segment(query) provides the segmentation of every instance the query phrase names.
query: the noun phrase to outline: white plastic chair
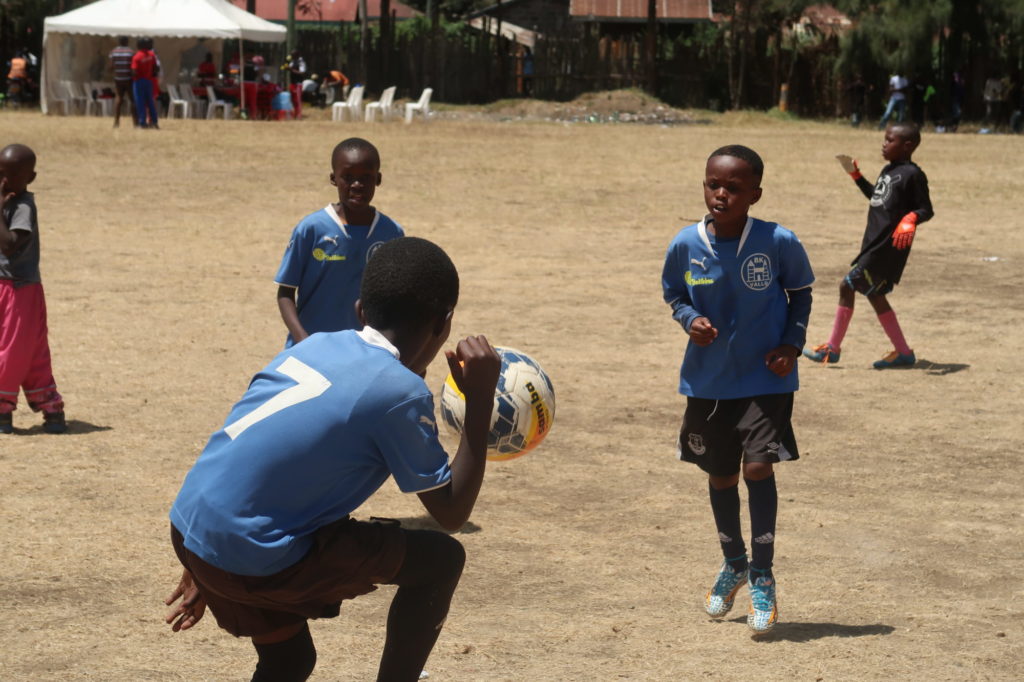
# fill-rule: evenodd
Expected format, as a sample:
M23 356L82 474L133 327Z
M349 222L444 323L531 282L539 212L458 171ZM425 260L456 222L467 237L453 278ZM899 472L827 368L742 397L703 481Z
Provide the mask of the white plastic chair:
M412 122L414 116L418 111L423 117L424 121L429 120L430 107L429 106L432 93L432 88L425 88L422 93L420 99L416 102L405 103L405 121L407 124Z
M88 109L88 103L91 98L85 94L84 87L80 84L69 81L61 81L71 102L71 106L72 110L76 110L80 107L84 114Z
M189 103L193 118L204 118L206 115L206 102L195 95L193 88L190 84L182 84L178 83L178 93L180 97Z
M366 122L374 122L378 110L381 114L382 121L389 121L393 114L393 102L396 90L396 86L392 86L385 89L382 94L380 100L367 104L365 108L365 118Z
M227 120L231 118L233 108L230 103L222 99L217 99L213 86L207 86L208 104L206 119L213 119L218 108L222 111L224 120Z
M337 102L332 105L332 121L345 121L346 115L351 116L353 121L359 121L362 117L362 100L365 87L361 85L353 87L350 91L347 99L343 102Z
M169 103L168 107L167 118L173 118L176 111L180 110L181 118L190 118L190 103L179 94L178 86L169 83L166 87L169 95Z
M52 91L53 93L51 100L54 104L60 104L64 116L71 115L74 111L74 105L64 81L59 81L54 84Z

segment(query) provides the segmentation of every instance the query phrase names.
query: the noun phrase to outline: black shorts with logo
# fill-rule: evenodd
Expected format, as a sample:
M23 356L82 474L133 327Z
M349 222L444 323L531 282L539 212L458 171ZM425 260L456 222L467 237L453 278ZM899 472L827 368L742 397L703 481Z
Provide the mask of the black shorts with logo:
M791 423L794 393L784 393L725 400L706 399L689 397L678 442L678 459L697 464L702 470L713 476L729 476L739 473L742 462L778 462L798 459L799 455Z
M845 277L846 284L853 290L866 296L886 295L894 290L894 281L883 269L872 267L870 271L866 266L856 263Z

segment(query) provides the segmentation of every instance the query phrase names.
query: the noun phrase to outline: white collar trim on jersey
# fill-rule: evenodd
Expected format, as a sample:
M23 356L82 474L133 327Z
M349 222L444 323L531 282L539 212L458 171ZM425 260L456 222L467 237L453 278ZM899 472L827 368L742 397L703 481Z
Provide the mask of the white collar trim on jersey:
M391 353L396 359L400 359L400 352L392 343L377 330L369 326L365 326L363 329L358 331L357 334L363 341L371 345L378 346Z
M698 232L701 239L710 252L714 253L707 231L707 218L703 218L698 225ZM753 222L752 218L748 216L747 220L742 233L737 250L737 255L741 252L744 244L751 230Z
M333 204L328 204L324 210L329 215L345 236L346 238L350 238L344 223L333 207ZM374 209L374 217L370 225L370 228L366 236L368 240L371 235L372 235L380 219L380 212Z

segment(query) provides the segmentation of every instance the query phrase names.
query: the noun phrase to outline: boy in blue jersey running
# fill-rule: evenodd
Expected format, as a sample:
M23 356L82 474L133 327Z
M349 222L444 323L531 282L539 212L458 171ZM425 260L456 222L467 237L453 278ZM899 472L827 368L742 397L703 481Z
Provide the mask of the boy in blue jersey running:
M463 545L447 534L429 530L405 530L398 525L355 521L349 516L392 475L401 491L415 494L432 517L447 530L458 530L470 516L484 478L487 435L501 360L484 336L467 337L445 356L456 383L466 397L466 417L457 455L451 462L438 440L432 393L421 377L449 335L459 287L457 270L442 249L425 240L408 237L385 243L366 267L356 308L363 329L316 334L285 350L255 377L220 429L213 434L183 484L170 512L172 544L185 571L166 603L173 606L166 619L175 632L193 627L209 605L219 626L236 636L250 637L259 655L253 682L298 682L310 676L317 658L306 620L338 616L341 601L372 591L378 583L398 585L387 619L387 632L377 680L416 681L442 627L465 560Z
M403 228L371 205L376 189L381 184L380 159L376 146L361 138L349 138L336 145L332 153L330 183L337 187L339 201L303 218L294 229L275 280L278 285L277 302L288 333L286 348L317 332L361 328L354 309L364 267L381 243L403 236Z
M798 388L796 361L804 344L814 278L805 250L795 235L780 225L748 217L749 208L762 197L763 160L752 150L736 144L717 149L707 160L703 194L709 214L700 222L682 229L670 243L663 271L663 297L690 338L681 368L679 392L688 398L678 444L678 458L697 464L709 477L710 502L725 560L714 584L705 597L705 610L716 619L727 614L741 585L747 581L752 601L747 623L756 634L769 631L777 620L776 591L772 569L778 498L772 464L799 458L791 423L794 391ZM738 482L741 471L748 491L753 553L749 561L741 531Z

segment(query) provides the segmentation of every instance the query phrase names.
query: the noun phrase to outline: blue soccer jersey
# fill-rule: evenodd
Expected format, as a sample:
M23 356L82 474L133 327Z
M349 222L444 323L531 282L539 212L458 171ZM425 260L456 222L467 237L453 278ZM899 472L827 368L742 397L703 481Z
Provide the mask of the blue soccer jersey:
M361 279L366 262L381 243L403 236L404 232L400 225L378 211L370 225L366 226L344 224L331 204L324 209L304 217L294 229L275 280L276 284L297 288L297 311L302 326L309 334L361 328L354 310L354 303L358 299ZM294 343L290 334L286 342L286 348Z
M670 243L663 272L664 300L672 306L674 316L687 330L697 317L707 317L718 332L717 338L706 347L688 343L680 373L679 392L687 396L714 399L730 399L791 392L799 388L796 368L787 377L779 377L767 368L764 355L781 344L788 344L802 348L807 319L790 319L787 292L810 287L814 278L805 249L793 233L777 224L749 218L740 239L722 240L709 233L704 221L682 229Z
M184 537L184 545L208 563L235 574L258 576L273 574L299 561L312 546L312 534L319 528L352 513L392 475L403 493L420 493L446 485L451 477L448 458L438 439L432 394L423 380L398 361L398 351L379 333L368 327L363 330L316 334L284 351L254 377L242 399L233 407L222 428L214 433L183 483L169 517Z

